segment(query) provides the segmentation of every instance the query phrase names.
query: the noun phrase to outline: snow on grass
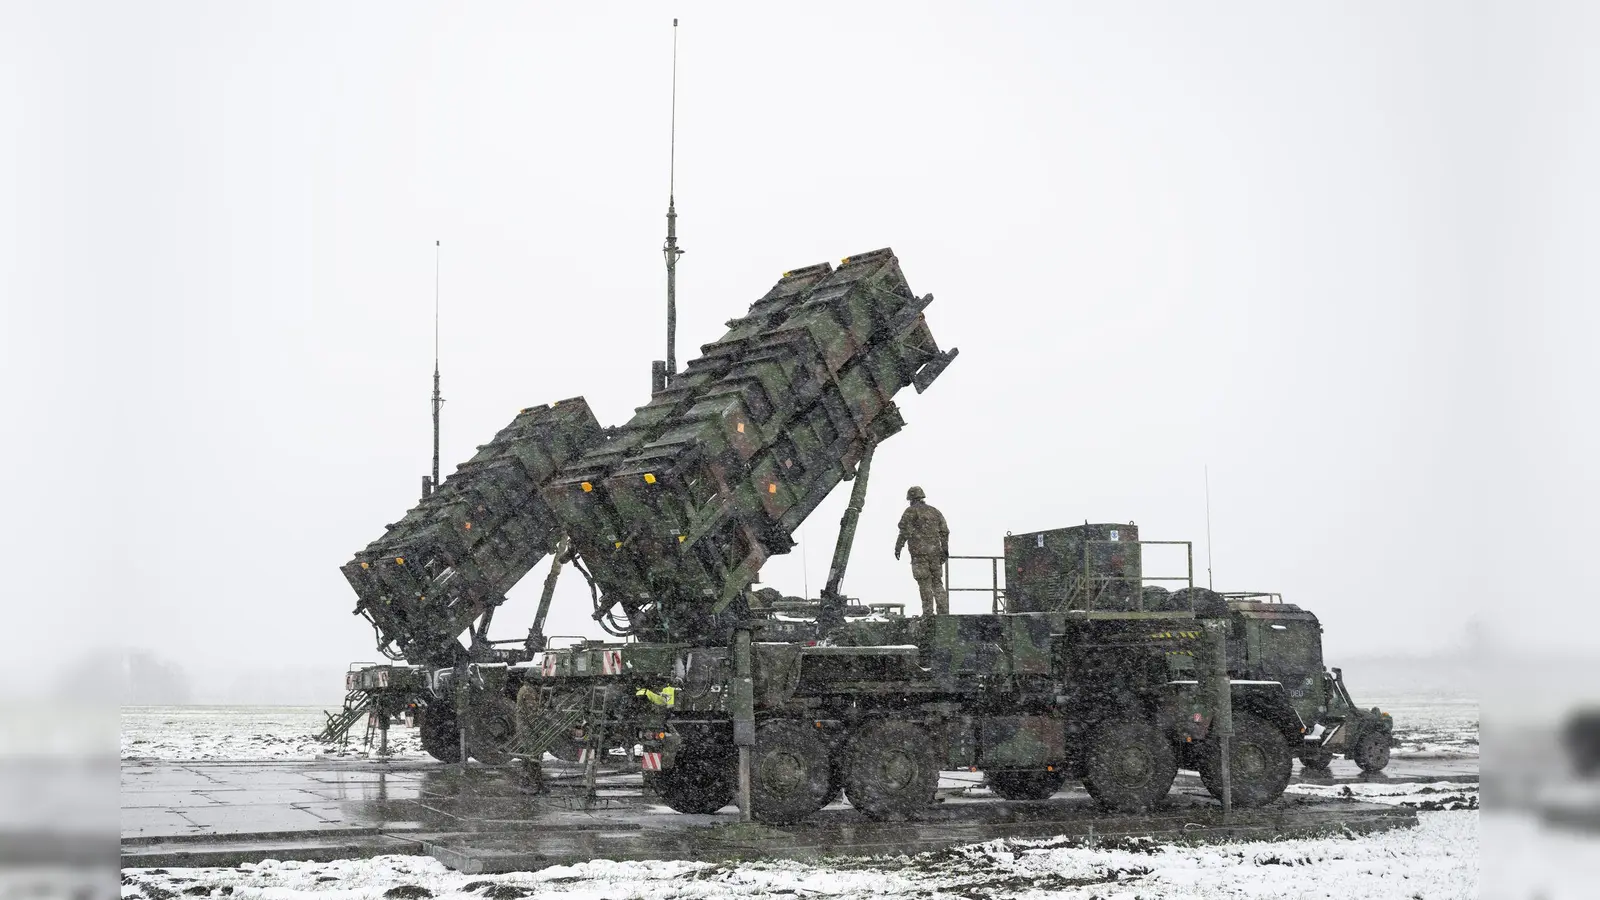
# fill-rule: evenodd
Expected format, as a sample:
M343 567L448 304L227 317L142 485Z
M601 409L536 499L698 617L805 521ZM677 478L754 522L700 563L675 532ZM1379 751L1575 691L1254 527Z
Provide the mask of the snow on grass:
M1441 782L1431 783L1361 783L1334 785L1307 783L1292 783L1286 790L1286 794L1296 794L1327 799L1350 799L1365 802L1431 811L1442 810L1475 809L1479 808L1479 787L1477 783Z
M148 759L179 761L216 760L222 761L313 760L332 758L363 758L376 755L376 737L371 751L364 747L365 719L352 728L347 744L324 744L313 739L325 726L324 710L314 707L286 707L194 706L190 707L127 707L121 713L120 758L125 761ZM394 758L425 758L416 728L392 726L389 732L389 751Z
M1363 708L1377 707L1392 714L1394 723L1394 735L1401 744L1391 751L1396 758L1449 758L1478 757L1480 749L1479 704L1477 700L1449 697L1394 696L1376 696L1369 698L1356 698Z
M601 860L509 875L473 876L452 871L429 857L390 856L325 863L271 861L229 869L124 869L122 895L125 899L180 900L186 896L228 897L232 900L290 900L311 893L352 900L420 900L425 897L556 898L575 900L689 900L758 897L881 897L950 898L1137 897L1240 898L1458 898L1478 896L1478 811L1420 812L1418 827L1369 835L1338 838L1240 842L1189 847L1123 839L1110 846L1087 846L1081 840L998 840L909 857L833 860L815 864L785 861L748 862L736 865L681 861L619 862Z

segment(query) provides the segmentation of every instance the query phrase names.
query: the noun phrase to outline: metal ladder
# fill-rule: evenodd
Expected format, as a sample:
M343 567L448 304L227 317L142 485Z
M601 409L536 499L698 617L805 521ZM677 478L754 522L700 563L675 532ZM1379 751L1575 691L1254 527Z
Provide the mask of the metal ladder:
M322 743L347 743L348 732L365 712L372 706L370 694L359 690L352 690L347 693L342 710L336 714L324 713L327 720L324 730L317 735L316 740ZM371 740L371 726L369 722L368 745Z

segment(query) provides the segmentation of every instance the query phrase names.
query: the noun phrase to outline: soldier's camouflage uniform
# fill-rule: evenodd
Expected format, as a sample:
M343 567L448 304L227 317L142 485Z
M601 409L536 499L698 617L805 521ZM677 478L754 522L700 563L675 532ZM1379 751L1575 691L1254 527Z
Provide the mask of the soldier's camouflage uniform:
M913 500L900 518L896 553L897 557L903 545L911 554L912 574L918 585L924 616L948 614L948 593L942 582L942 567L948 556L948 528L945 518L939 510L921 500Z
M516 702L517 741L519 745L531 744L527 730L530 724L538 720L539 692L531 685L524 685L519 689ZM542 768L542 750L524 755L524 764L521 787L526 793L542 793L545 787Z

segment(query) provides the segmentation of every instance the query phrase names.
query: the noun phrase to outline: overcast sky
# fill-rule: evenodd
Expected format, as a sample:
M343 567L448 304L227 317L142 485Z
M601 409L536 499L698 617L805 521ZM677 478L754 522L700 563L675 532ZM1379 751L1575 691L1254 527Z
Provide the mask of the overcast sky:
M0 43L0 122L0 286L4 292L6 602L23 613L2 671L14 672L96 643L145 647L196 668L372 659L372 641L338 568L407 510L428 467L435 240L441 240L445 474L527 405L583 394L608 425L648 401L650 361L663 356L671 16L678 15L679 359L690 358L789 268L893 246L940 342L962 353L929 392L898 397L909 426L881 448L846 587L853 596L918 605L907 565L890 554L906 486L920 483L951 523L953 553L999 554L1004 532L1131 519L1147 539L1193 540L1201 579L1211 557L1217 589L1278 591L1321 616L1330 655L1448 648L1481 610L1490 636L1523 647L1588 648L1592 629L1554 628L1532 609L1588 610L1596 501L1594 204L1594 65L1578 18L1455 4L803 4L682 4L7 4ZM822 583L845 495L841 490L804 526L801 549L768 565L763 579L794 594ZM567 578L549 632L589 634L587 590ZM516 588L495 636L525 633L541 578ZM986 609L987 597L956 594L954 612Z

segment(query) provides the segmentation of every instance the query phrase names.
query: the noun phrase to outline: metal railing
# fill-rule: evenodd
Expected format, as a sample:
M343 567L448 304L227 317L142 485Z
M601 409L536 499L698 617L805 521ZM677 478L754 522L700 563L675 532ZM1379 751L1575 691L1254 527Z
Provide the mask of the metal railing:
M1004 560L1005 556L967 555L951 555L944 562L943 582L947 592L990 592L992 596L992 612L1000 613L1004 611L1004 589L1001 584L1001 564ZM991 576L991 587L952 587L950 560L990 560Z
M1222 596L1229 600L1254 600L1267 603L1283 603L1281 593L1273 592L1222 592Z
M1187 588L1194 588L1193 544L1189 541L1124 541L1090 540L1084 542L1082 565L1079 575L1069 582L1057 606L1059 611L1105 612L1109 610L1097 609L1112 594L1114 585L1125 584L1131 588L1131 609L1120 609L1115 612L1147 612L1144 603L1144 587L1161 586L1163 582L1176 582ZM1185 548L1185 570L1183 575L1144 575L1142 567L1138 576L1103 575L1083 574L1091 572L1091 547L1095 545L1180 546ZM1007 587L1002 578L1003 555L950 555L944 565L944 583L948 592L987 592L991 594L991 608L994 613L1007 612ZM988 560L991 572L990 585L985 587L952 586L951 577L951 560Z

